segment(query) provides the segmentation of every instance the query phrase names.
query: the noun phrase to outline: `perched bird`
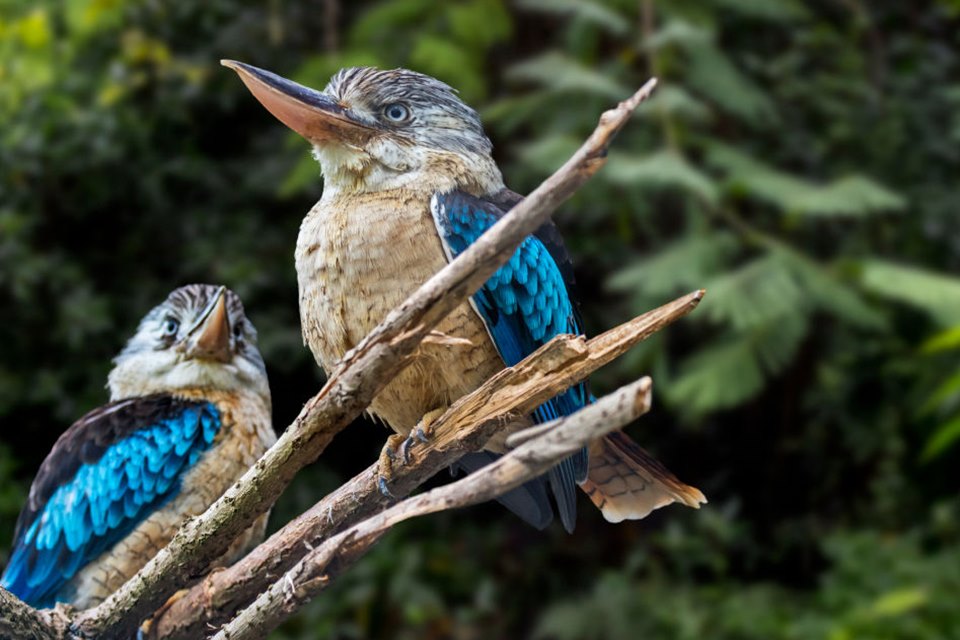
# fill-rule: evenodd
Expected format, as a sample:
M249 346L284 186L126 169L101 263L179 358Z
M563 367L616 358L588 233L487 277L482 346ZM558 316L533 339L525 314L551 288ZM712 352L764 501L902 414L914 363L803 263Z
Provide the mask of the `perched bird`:
M322 92L308 88L261 69L236 61L224 61L272 114L310 142L324 178L323 196L303 220L295 252L303 336L319 363L327 372L393 309L496 222L523 197L506 188L477 113L461 101L453 89L437 79L405 69L347 68L336 73ZM583 332L573 293L573 268L557 228L549 222L528 238L478 292L437 326L435 334L423 343L414 361L379 393L368 409L400 435L389 438L380 462L381 475L388 480L391 462L403 437L420 436L447 407L507 365L513 365L558 334ZM676 501L695 507L705 500L698 490L683 483L620 433L593 444L589 464L586 450L569 458L541 478L505 495L500 501L535 527L545 527L554 515L545 489L548 482L565 528L572 532L576 514L575 487L579 482L609 521L645 517L651 510ZM577 411L592 399L583 383L541 405L530 419L538 423ZM486 445L489 450L464 456L459 465L471 472L504 451L502 437Z
M130 578L167 544L185 520L202 513L270 447L276 439L271 420L271 400L265 366L257 347L256 330L246 317L240 298L222 286L190 285L178 289L145 316L134 335L116 359L108 380L111 402L86 414L62 434L41 466L17 522L12 553L0 584L33 607L48 607L63 601L84 609L98 604ZM234 543L222 560L227 562L263 536L266 514Z

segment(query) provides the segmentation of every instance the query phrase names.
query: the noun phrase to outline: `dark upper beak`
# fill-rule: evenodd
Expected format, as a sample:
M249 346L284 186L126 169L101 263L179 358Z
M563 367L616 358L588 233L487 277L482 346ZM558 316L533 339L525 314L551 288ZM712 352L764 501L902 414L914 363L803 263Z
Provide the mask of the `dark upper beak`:
M194 327L186 337L186 353L188 357L223 362L230 362L233 357L231 346L231 328L226 303L225 288L221 287L212 301Z
M284 78L273 73L242 62L222 59L221 64L236 71L249 90L271 114L312 143L319 145L339 141L359 146L371 137L376 130L360 122L349 110L327 95Z

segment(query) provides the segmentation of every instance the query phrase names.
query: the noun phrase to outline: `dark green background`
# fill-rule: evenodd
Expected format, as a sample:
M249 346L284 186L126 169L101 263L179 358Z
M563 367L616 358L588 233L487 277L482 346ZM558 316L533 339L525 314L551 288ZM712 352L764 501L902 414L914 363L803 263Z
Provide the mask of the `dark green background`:
M814 639L960 638L960 504L956 469L960 463L960 191L960 1L900 2L765 0L503 0L349 2L112 0L5 0L0 5L0 545L5 550L32 474L61 430L102 401L109 364L145 312L176 286L195 281L225 283L241 295L259 332L274 391L276 426L285 426L322 381L299 336L292 252L299 221L323 189L306 144L270 117L218 61L223 56L251 62L317 87L343 65L407 66L445 79L481 111L510 186L526 192L558 166L592 128L599 113L656 73L662 87L617 140L607 168L555 216L576 259L588 330L594 334L696 287L710 291L700 309L595 377L599 393L648 372L655 377L655 410L629 432L711 500L698 512L672 506L639 523L609 525L583 500L576 535L530 530L497 506L480 507L401 525L338 585L275 634L277 638L377 638ZM283 496L272 523L282 523L375 459L387 432L358 422Z

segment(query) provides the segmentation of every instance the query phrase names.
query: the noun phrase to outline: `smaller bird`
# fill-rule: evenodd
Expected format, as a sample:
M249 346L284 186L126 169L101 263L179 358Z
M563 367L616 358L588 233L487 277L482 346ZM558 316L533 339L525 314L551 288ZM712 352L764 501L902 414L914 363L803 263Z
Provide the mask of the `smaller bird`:
M201 514L277 440L271 423L271 399L265 366L257 346L257 334L237 295L221 286L195 284L178 288L142 319L137 330L117 358L107 380L111 402L86 414L62 434L38 471L16 525L13 549L0 584L30 605L42 609L63 601L82 609L97 605L137 572L165 545L188 518ZM266 513L236 541L219 562L229 562L264 536Z

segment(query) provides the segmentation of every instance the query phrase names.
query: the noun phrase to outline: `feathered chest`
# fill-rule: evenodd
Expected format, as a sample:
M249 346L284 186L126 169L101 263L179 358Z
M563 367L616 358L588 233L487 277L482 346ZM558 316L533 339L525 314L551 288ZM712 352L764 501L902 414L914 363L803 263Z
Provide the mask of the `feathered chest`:
M302 224L296 250L296 265L299 284L301 317L304 339L324 369L329 370L344 353L354 346L392 310L420 285L445 265L446 259L429 208L429 194L406 189L372 194L354 194L348 197L326 197L313 208Z

